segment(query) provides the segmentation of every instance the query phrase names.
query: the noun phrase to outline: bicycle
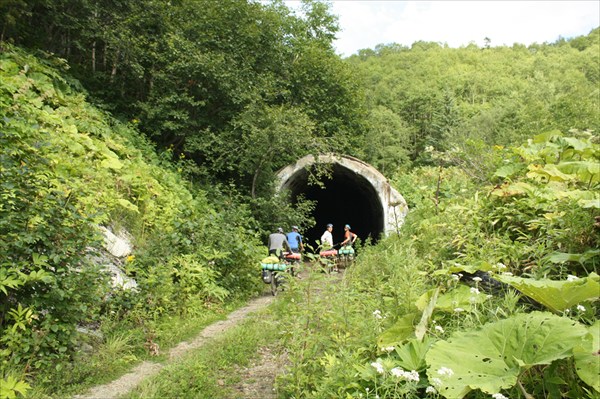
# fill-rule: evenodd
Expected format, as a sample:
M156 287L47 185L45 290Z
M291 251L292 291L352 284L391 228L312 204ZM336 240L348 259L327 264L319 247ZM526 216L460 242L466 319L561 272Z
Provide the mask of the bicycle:
M262 272L262 276L263 282L270 285L271 295L276 296L278 292L280 287L284 284L285 280L284 272L288 271L288 264L284 262L277 263L261 263Z

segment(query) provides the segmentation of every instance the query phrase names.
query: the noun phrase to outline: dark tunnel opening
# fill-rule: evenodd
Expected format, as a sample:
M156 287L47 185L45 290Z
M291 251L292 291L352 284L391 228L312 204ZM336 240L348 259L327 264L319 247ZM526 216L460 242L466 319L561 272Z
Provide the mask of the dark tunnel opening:
M319 240L326 227L327 223L333 223L333 233L334 244L343 241L344 225L348 223L363 243L369 236L374 242L378 240L384 231L384 218L382 205L377 192L370 182L359 174L338 164L333 164L331 178L323 181L324 187L308 184L308 172L304 169L299 171L286 182L285 186L290 192L293 203L301 195L310 200L316 201L316 207L312 215L316 222L315 226L301 232L306 242L312 246L317 247L315 241Z

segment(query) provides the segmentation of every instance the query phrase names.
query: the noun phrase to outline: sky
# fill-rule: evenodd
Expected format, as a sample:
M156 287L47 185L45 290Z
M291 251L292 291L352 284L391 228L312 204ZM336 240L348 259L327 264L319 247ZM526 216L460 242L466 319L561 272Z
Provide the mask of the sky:
M419 40L437 42L453 47L465 46L472 42L481 47L485 44L484 38L489 38L492 46L553 42L561 37L566 39L586 34L600 25L600 0L565 1L561 0L538 0L534 1L516 0L493 1L489 0L454 1L346 0L332 0L332 13L338 16L341 30L334 44L337 53L343 56L349 56L361 49L372 48L379 44L397 43L408 46ZM299 0L286 0L287 6L295 10L300 4Z

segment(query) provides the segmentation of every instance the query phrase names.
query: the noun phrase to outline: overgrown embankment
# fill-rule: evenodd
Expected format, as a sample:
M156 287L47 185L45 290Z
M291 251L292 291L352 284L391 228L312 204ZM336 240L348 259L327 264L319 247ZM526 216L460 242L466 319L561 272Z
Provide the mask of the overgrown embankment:
M600 148L598 137L588 132L573 132L573 137L553 132L536 136L523 145L509 149L495 147L488 155L504 161L493 177L494 185L479 187L458 167L423 167L406 174L399 174L392 183L404 194L412 210L399 236L390 237L376 246L361 249L354 265L349 269L342 284L329 287L327 296L307 304L291 299L281 309L282 345L289 350L289 370L278 380L282 398L444 398L596 397L600 391L599 325L598 317L600 253L598 249L599 216Z
M24 391L23 386L11 382L22 379L50 394L56 389L64 389L60 375L70 375L70 384L87 384L97 376L94 367L82 367L74 363L112 342L116 351L97 361L94 366L121 370L149 354L143 344L157 343L167 347L177 340L173 335L190 335L198 326L188 325L191 318L201 324L219 317L219 303L244 297L261 289L252 260L257 258L259 240L246 226L254 224L248 212L214 187L209 201L206 191L192 187L170 161L171 154L157 155L154 149L136 130L136 121L120 122L88 103L80 86L64 72L67 67L60 59L42 54L39 58L7 44L0 56L0 288L0 371L12 389ZM137 280L138 289L134 291L111 287L109 275L92 263L90 255L103 246L99 226L105 226L114 231L128 231L135 248L134 253L122 262L123 272ZM98 332L94 335L80 334L75 328L79 325Z

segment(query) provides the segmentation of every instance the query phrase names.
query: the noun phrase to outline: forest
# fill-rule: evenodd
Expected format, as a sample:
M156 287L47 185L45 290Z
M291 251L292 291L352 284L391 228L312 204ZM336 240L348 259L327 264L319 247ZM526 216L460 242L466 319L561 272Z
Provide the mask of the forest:
M400 232L376 240L359 240L356 260L333 285L324 272L293 282L264 315L224 338L224 346L147 383L126 397L231 398L236 369L266 344L287 359L275 382L277 398L597 398L600 393L600 276L600 27L583 36L533 45L449 47L443 43L416 41L410 47L386 43L342 59L331 45L340 28L326 1L302 0L303 13L293 13L282 1L220 0L123 1L59 0L6 0L0 3L0 398L67 398L124 374L152 356L147 343L170 349L264 292L258 262L266 255L265 238L278 226L298 225L302 231L324 223L313 216L314 202L276 191L276 172L305 155L331 153L350 155L375 166L405 198L410 210ZM123 273L137 282L135 290L115 287L108 272L96 262L102 255L103 229L128 236L134 251L117 262ZM325 184L328 169L310 170L315 185Z

